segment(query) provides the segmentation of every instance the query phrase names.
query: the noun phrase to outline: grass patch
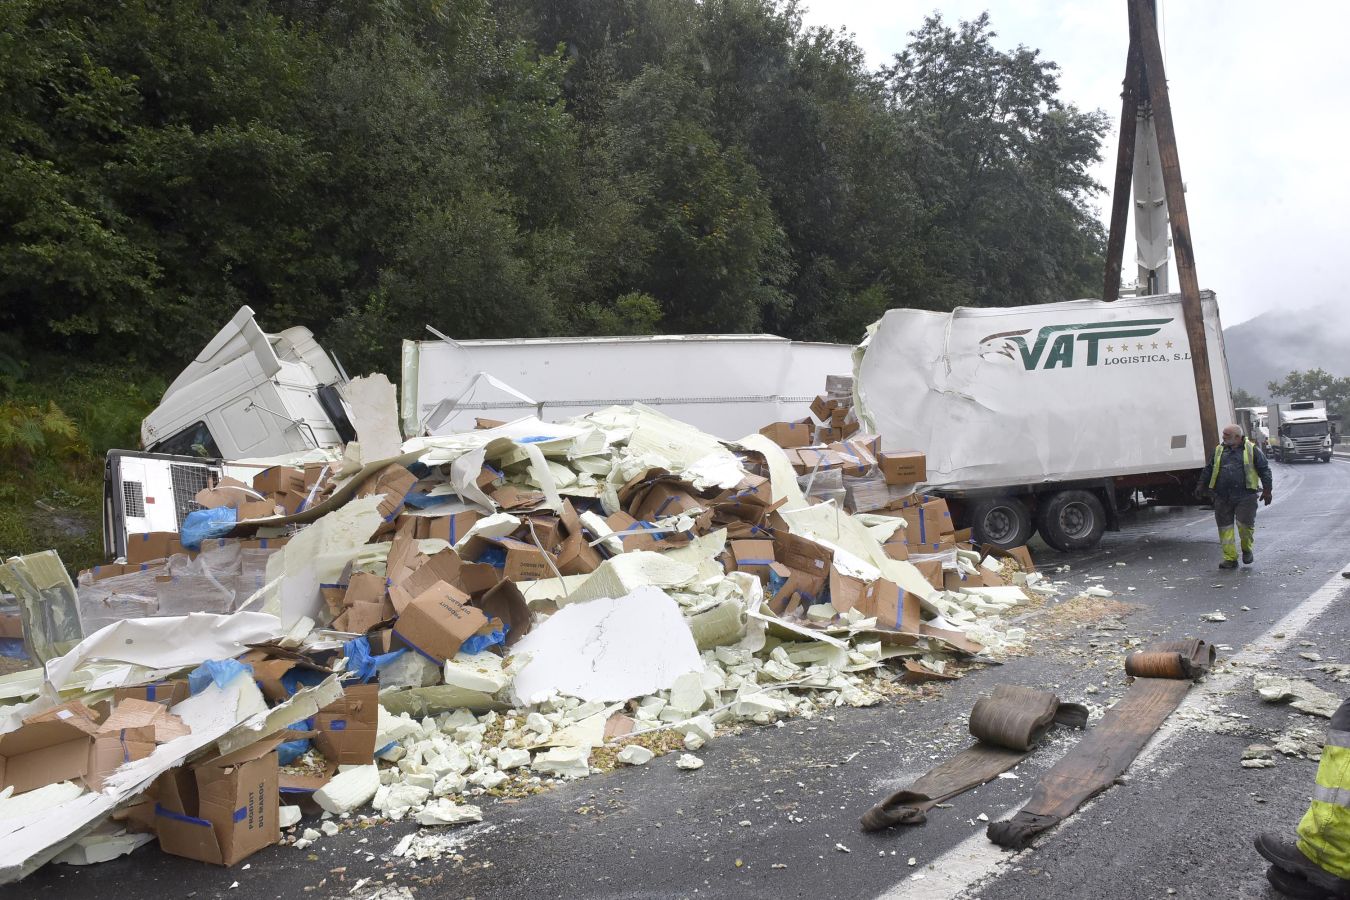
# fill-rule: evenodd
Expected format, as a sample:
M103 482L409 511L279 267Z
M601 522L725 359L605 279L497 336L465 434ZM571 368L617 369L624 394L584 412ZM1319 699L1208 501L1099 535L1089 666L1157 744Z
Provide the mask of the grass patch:
M64 357L34 357L24 360L19 375L0 379L0 556L6 557L55 548L72 572L103 562L101 517L104 456L108 449L134 449L139 446L140 421L157 403L165 387L163 380L140 369L86 363Z

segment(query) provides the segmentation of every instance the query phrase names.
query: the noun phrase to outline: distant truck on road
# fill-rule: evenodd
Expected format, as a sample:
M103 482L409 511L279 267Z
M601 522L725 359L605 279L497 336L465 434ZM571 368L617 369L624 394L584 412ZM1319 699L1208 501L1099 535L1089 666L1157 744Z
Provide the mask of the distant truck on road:
M1321 400L1302 400L1283 405L1272 404L1268 406L1267 425L1278 423L1278 427L1269 431L1269 443L1270 455L1281 462L1292 462L1298 460L1318 460L1328 464L1332 461L1335 428L1328 415L1325 402Z

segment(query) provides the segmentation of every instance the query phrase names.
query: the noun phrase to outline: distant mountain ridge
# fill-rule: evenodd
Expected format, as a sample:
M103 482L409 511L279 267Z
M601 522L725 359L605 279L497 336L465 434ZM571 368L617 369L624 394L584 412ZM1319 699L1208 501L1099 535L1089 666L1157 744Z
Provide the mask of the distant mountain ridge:
M1241 388L1258 397L1269 400L1268 382L1282 380L1289 372L1321 368L1338 377L1350 376L1350 323L1344 313L1326 305L1286 311L1272 311L1223 330L1231 383L1234 389Z

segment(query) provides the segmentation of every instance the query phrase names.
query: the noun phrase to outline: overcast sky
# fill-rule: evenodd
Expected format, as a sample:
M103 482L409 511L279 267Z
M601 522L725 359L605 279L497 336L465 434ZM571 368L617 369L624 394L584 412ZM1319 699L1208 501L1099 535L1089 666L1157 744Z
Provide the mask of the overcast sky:
M1350 325L1345 306L1350 207L1350 60L1343 43L1350 30L1350 2L1307 0L1283 5L1253 0L1158 0L1166 65L1200 283L1218 294L1226 327L1273 309L1333 304L1342 328ZM850 30L874 67L889 61L927 14L939 9L948 21L973 18L987 9L1001 49L1026 44L1060 65L1061 97L1082 108L1107 110L1113 122L1096 179L1107 186L1112 181L1127 39L1126 0L844 0L816 0L805 13L806 24ZM1126 276L1134 276L1132 232L1126 244ZM1109 214L1109 198L1104 192L1098 204L1103 222Z

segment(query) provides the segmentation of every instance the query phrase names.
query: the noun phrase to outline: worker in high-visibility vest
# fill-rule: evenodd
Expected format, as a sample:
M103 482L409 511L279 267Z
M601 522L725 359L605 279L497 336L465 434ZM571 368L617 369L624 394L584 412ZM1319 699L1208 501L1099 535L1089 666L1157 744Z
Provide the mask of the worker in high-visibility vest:
M1273 864L1267 874L1268 879L1281 893L1297 898L1350 898L1350 700L1345 700L1332 716L1318 769L1310 806L1297 827L1297 842L1270 832L1259 835L1255 841L1257 851Z
M1243 563L1250 565L1254 560L1254 537L1258 494L1265 506L1272 502L1272 475L1267 459L1258 447L1246 437L1239 425L1229 425L1223 429L1222 444L1215 448L1207 484L1213 496L1215 516L1223 553L1220 569L1235 569L1238 563L1238 540L1240 540Z

